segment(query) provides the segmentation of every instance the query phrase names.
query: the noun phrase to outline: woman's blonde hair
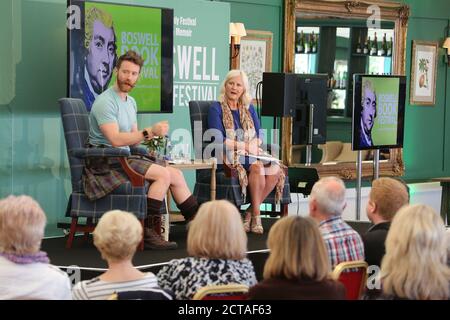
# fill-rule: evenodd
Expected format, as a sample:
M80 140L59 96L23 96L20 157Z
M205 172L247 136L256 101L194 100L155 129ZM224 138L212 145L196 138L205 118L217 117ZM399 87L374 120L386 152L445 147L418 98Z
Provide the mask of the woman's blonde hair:
M187 239L187 250L189 255L196 257L201 257L213 259L228 259L239 260L246 257L247 243L247 237L243 225L240 214L235 206L226 200L217 200L202 204L197 213L194 220L190 223Z
M417 204L403 207L395 215L386 239L386 253L382 261L381 274L383 290L385 294L411 299L449 299L449 291L450 270L447 264L447 239L445 227L440 216L430 206Z
M42 239L44 235L44 231L46 222L46 217L44 212L38 203L30 197L25 195L17 196L11 195L4 199L0 200L0 252L18 254L30 254L38 252L40 249Z
M244 90L241 96L238 101L238 104L248 108L252 100L252 98L249 91L250 91L248 78L245 72L241 70L235 69L233 69L228 72L225 78L220 87L219 102L224 104L225 100L225 88L227 83L231 78L238 77L240 76L242 80L244 88Z
M142 226L138 219L131 213L119 210L113 210L104 214L99 221L93 233L95 245L105 260L114 262L126 260L132 258L136 250L138 245L142 241L143 230Z
M270 250L270 254L264 268L263 279L278 278L296 279L307 278L317 281L326 280L329 276L331 268L325 244L315 221L308 217L293 216L282 218L273 225L269 233L268 240L268 246Z

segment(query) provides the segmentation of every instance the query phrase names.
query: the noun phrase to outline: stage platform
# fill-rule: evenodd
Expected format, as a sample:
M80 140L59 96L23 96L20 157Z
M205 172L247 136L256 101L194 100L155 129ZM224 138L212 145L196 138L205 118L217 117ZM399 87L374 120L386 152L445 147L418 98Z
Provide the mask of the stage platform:
M96 250L91 237L86 241L82 235L75 238L72 249L65 249L67 237L44 239L42 246L42 250L47 252L52 264L56 265L71 275L74 269L79 270L80 281L92 278L102 273L106 270L107 266L106 262L101 259L100 253ZM174 224L171 227L170 240L178 242L178 249L174 250L151 250L137 251L133 261L134 265L142 271L150 271L156 274L162 266L171 260L188 256L186 248L186 240L187 234L186 225ZM251 233L248 234L248 257L253 263L258 280L262 280L263 267L268 255L268 251L266 243L269 229L276 222L278 218L263 217L262 221L264 228L264 235L259 235ZM370 225L366 222L348 222L360 233L365 232Z

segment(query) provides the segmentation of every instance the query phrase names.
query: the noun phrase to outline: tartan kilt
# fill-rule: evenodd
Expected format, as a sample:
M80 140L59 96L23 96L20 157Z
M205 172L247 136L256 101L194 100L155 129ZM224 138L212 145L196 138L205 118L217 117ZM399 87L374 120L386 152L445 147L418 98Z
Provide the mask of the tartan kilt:
M89 200L94 201L103 197L110 193L121 185L129 181L129 179L122 167L118 158L111 158L107 159L102 159L102 162L96 163L92 165L86 165L83 172L83 185L84 191ZM137 156L129 156L127 160L131 168L141 175L145 175L148 170L153 163L151 160Z

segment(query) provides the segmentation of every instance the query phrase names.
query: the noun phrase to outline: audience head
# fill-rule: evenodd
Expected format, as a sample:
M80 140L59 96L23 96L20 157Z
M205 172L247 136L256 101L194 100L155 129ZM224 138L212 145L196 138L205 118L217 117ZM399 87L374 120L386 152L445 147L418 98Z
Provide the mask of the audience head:
M386 239L386 253L382 261L381 272L382 284L384 293L402 298L426 300L424 299L449 299L449 288L450 270L447 264L447 255L448 241L444 224L440 216L430 207L426 205L403 206L394 217Z
M42 239L44 235L44 231L46 222L46 217L44 212L38 203L30 197L25 195L17 196L11 195L4 199L0 200L0 252L16 254L30 254L37 253L40 249Z
M133 257L138 245L142 239L143 229L141 224L137 218L131 213L119 210L113 210L104 214L99 221L93 233L95 245L100 252L103 258L109 262L118 262L130 259Z
M328 277L330 270L330 264L326 248L322 237L315 221L310 218L306 218L297 216L283 218L277 221L270 230L268 237L268 246L270 250L270 254L264 268L264 279L274 278L303 279L305 278L317 281L322 281Z
M309 203L310 216L316 220L319 221L323 220L335 215L341 215L346 206L345 193L345 184L340 178L334 177L324 177L315 183L311 191Z
M239 260L245 258L247 246L247 237L243 225L240 214L235 206L226 200L218 200L205 203L200 206L195 218L190 224L187 239L187 250L190 256L214 259L228 259Z
M248 78L245 72L241 70L234 69L229 71L225 78L220 87L219 101L222 103L227 101L229 99L237 99L238 104L242 105L248 108L250 104L252 99L250 94L250 90ZM236 88L237 84L239 84L239 88ZM236 86L232 86L233 83Z
M366 209L368 218L375 224L384 221L391 221L398 210L403 206L408 204L409 200L407 189L404 184L397 180L392 178L383 177L373 181Z

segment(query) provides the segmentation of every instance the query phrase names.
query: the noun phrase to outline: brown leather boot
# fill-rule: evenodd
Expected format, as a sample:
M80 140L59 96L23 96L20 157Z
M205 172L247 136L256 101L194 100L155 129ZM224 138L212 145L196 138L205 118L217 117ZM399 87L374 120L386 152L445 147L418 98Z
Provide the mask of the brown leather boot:
M166 241L161 234L161 217L158 215L152 215L148 217L149 227L144 229L144 245L146 249L159 250L172 250L178 247L176 242Z

